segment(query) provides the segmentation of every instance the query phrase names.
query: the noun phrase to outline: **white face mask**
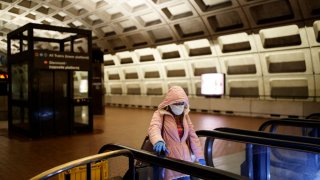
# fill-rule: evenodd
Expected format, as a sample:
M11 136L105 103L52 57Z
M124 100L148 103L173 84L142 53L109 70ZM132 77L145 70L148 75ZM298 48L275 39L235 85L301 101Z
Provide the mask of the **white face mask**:
M171 104L173 105L169 105L172 111L175 115L181 115L184 111L184 107L186 106L182 105L175 105Z

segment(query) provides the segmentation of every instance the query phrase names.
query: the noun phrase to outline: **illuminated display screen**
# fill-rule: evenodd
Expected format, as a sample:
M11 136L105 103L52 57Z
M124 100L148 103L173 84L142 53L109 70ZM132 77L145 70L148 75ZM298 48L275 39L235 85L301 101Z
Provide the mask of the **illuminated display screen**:
M223 73L210 73L208 74L202 74L201 77L201 93L202 95L215 96L220 96L224 94L224 85L225 77Z

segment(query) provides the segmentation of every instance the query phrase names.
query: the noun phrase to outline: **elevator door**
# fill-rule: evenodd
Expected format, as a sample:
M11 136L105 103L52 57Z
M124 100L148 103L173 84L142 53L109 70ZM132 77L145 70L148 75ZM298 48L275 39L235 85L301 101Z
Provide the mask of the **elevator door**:
M69 103L70 105L69 99L70 91L69 93L68 75L68 71L40 71L38 75L39 82L38 97L38 118L40 125L40 129L41 135L61 135L70 133L70 118L69 114L70 110Z

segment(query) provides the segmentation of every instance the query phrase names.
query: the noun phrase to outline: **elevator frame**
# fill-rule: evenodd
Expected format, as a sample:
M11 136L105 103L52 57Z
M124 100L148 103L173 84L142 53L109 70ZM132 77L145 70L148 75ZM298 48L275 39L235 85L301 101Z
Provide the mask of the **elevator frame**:
M91 70L92 62L92 32L89 30L85 30L77 28L71 28L40 24L29 23L7 34L7 49L9 82L8 105L8 119L9 135L17 133L31 137L53 136L60 135L66 135L81 132L93 132L92 92L92 74ZM65 64L64 69L59 69L59 72L66 72L68 81L67 88L74 88L74 77L75 69L80 72L87 72L87 98L75 98L74 93L71 89L66 90L68 93L68 112L67 113L69 118L66 119L68 126L67 131L58 134L54 133L61 127L54 127L51 134L45 134L46 129L42 129L42 123L38 115L37 109L39 96L36 94L39 90L35 85L35 81L38 72L42 71L53 72L57 72L57 69L50 69L47 58L55 62L54 58L48 58L56 55L62 57L56 62ZM28 99L14 99L12 91L13 84L12 77L16 75L12 73L12 66L18 66L23 65L27 67L26 92L23 92ZM83 126L76 126L75 107L85 106L87 110L87 123ZM64 38L58 39L59 37L51 38L36 36L35 32L36 30L52 31L61 33L70 34L70 36ZM54 43L58 44L57 50L51 50L35 49L35 43ZM19 109L21 121L27 120L25 124L26 128L19 126L14 123L13 115L17 116L12 108ZM74 52L76 41L83 38L87 49L82 52ZM65 45L71 45L68 52ZM15 46L18 53L13 52ZM55 111L56 106L52 107Z

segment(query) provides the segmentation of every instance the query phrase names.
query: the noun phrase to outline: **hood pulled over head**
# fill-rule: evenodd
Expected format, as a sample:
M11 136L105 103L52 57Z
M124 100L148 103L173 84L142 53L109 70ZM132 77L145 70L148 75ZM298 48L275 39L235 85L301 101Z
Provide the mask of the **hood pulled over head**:
M189 102L188 97L185 92L184 89L179 86L172 86L168 91L166 95L166 96L163 101L159 104L158 109L163 109L169 105L180 102L184 102L186 107L188 108L189 106Z

